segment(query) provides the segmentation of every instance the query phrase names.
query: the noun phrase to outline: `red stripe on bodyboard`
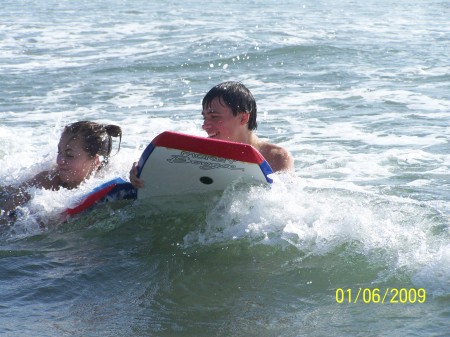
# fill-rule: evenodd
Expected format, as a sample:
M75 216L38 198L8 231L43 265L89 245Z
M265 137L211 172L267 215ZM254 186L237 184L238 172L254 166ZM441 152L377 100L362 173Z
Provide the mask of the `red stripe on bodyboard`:
M265 159L253 146L246 144L210 138L201 137L183 134L169 131L165 131L154 138L152 143L155 147L158 146L204 154L212 156L228 158L233 160L250 163L254 163L259 165L265 161Z
M70 208L65 211L66 214L70 216L77 214L92 206L98 201L100 200L108 194L116 185L117 184L113 184L111 185L106 187L96 192L89 194L82 202L82 203L74 208Z

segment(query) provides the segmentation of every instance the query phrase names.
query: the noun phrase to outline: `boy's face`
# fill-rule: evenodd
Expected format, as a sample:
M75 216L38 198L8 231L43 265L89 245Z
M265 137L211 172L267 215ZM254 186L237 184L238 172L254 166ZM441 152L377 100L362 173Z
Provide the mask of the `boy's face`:
M239 141L239 135L243 127L247 129L246 123L248 120L248 113L238 113L237 116L234 116L230 107L223 102L218 96L212 100L210 105L203 109L202 114L204 121L202 127L207 133L210 138L232 141Z
M99 164L98 156L90 158L87 152L82 148L81 141L71 135L67 135L63 134L58 145L58 150L57 161L59 176L62 182L71 188L77 187L80 183L88 177L92 172L98 168Z

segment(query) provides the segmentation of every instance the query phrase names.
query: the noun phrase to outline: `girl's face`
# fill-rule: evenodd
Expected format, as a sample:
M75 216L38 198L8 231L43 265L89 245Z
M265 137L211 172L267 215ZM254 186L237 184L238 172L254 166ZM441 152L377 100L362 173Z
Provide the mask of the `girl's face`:
M90 158L87 152L82 148L81 141L72 135L63 134L60 139L58 146L57 164L58 168L59 178L66 188L75 188L88 177L91 173L96 171L100 164L99 156L97 154L94 158Z
M224 140L239 142L241 130L246 130L249 114L247 113L238 113L237 116L234 116L230 107L223 103L220 98L214 98L211 102L210 106L202 110L202 115L204 120L202 128L206 131L209 137Z

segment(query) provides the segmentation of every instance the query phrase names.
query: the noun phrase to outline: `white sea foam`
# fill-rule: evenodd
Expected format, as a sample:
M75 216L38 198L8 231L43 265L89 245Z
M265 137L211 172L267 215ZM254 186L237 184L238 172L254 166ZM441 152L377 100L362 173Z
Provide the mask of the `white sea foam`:
M339 184L334 181L294 179L285 177L277 177L269 191L259 188L247 190L231 190L225 193L214 209L206 217L206 227L188 234L185 238L184 245L188 247L194 245L224 244L237 240L250 240L255 244L294 246L307 256L314 255L323 256L331 253L343 245L349 245L353 247L347 254L363 253L369 261L373 258L375 263L379 263L379 252L383 251L386 258L387 269L379 274L379 279L387 279L405 269L413 274L417 272L419 277L426 275L426 269L438 274L438 267L444 265L446 247L441 233L433 233L433 222L426 213L433 214L433 209L427 209L425 213L422 205L406 198L383 196L369 192L355 185ZM431 288L436 290L440 287L449 287L443 273L437 281L438 285Z
M433 295L439 295L444 296L450 294L450 268L448 268L450 261L450 246L443 243L436 248L434 254L434 258L427 261L428 263L421 267L413 277L413 282L417 285L425 289L429 289Z

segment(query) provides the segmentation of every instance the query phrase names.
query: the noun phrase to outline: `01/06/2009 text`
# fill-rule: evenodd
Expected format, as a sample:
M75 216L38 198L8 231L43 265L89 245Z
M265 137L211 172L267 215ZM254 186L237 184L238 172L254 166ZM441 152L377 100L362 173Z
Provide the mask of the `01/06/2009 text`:
M388 303L399 304L414 303L424 303L426 300L426 290L423 288L387 288L383 291L378 288L361 288L361 287L354 291L350 288L346 289L341 288L337 288L335 292L335 296L337 304L350 303L363 303L367 304L372 303L378 304L379 303L383 304Z

